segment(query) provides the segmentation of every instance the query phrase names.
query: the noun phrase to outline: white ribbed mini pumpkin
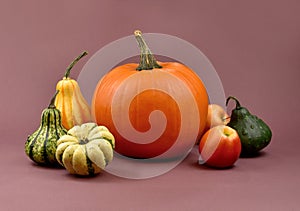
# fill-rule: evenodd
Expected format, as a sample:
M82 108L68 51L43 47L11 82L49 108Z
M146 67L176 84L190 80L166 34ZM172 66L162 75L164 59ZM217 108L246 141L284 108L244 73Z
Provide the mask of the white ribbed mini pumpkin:
M115 143L114 137L105 126L99 126L94 123L84 123L84 124L75 126L68 131L68 134L61 137L60 138L57 143L56 157L57 161L69 171L69 173L74 174L85 176L91 176L100 173L113 158L113 150Z

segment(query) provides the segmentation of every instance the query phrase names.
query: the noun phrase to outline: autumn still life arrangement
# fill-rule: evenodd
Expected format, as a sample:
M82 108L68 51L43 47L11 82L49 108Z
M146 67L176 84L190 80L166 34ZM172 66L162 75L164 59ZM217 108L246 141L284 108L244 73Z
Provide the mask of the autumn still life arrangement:
M118 66L107 72L99 81L95 88L91 106L87 103L76 80L70 77L71 69L82 58L87 55L86 50L81 54L69 65L62 79L57 83L55 94L50 100L49 106L42 111L39 128L28 137L25 143L25 154L38 165L64 168L71 174L87 177L99 174L112 162L115 152L134 159L145 159L159 157L161 160L175 158L190 150L190 146L198 147L199 155L199 164L220 169L232 167L240 157L251 157L255 156L270 143L272 135L271 129L264 121L242 106L236 97L229 96L226 101L226 106L231 102L235 102L235 107L229 116L222 106L209 103L209 97L205 87L199 76L191 69L185 65L178 62L160 62L156 60L143 38L141 31L137 30L134 32L141 54L139 63L129 63ZM153 136L154 132L147 136L140 135L150 130L157 131L157 137ZM131 132L132 128L140 132Z

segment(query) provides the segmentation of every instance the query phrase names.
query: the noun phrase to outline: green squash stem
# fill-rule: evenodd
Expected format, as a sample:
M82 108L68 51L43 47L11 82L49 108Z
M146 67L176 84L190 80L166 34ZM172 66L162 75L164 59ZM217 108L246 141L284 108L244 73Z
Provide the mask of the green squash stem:
M69 78L70 72L73 67L80 59L88 54L85 50L84 52L79 55L68 67L66 70L64 77L65 78Z
M59 90L57 90L52 98L48 107L49 109L53 109L56 108L55 104L55 100L57 95L59 92Z
M134 33L135 37L137 41L141 52L140 57L140 61L139 66L135 69L139 71L144 70L151 70L155 68L163 68L157 62L150 50L142 36L142 32L139 30L135 30Z
M236 100L238 99L232 96L229 96L226 101L226 106L227 106L230 99L234 100L236 104L236 108L234 109L240 109L241 107L241 106L238 100Z

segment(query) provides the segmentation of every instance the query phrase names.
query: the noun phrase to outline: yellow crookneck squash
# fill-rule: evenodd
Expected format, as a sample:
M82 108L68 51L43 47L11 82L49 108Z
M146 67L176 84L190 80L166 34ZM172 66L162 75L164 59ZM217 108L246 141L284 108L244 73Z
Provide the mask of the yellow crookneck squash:
M55 105L61 112L62 118L62 125L68 130L72 128L73 126L78 125L91 121L90 107L85 99L82 94L79 86L76 80L69 78L70 72L74 65L83 57L88 53L84 52L76 58L68 67L62 80L59 81L56 86L56 90L59 90L59 93L56 98Z

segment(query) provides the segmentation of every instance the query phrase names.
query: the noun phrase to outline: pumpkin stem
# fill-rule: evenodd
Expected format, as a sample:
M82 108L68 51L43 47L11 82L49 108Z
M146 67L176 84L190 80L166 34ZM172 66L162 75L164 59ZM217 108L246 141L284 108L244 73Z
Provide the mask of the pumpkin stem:
M226 106L227 106L230 99L234 100L236 104L236 109L239 109L241 106L238 100L236 100L238 99L232 96L229 96L226 101Z
M142 32L139 30L135 30L134 33L135 37L137 41L141 52L140 57L140 61L139 66L135 69L139 71L142 70L150 70L156 68L163 68L157 62L150 50L142 36Z
M52 98L48 107L49 108L53 108L51 109L56 108L55 103L55 101L56 97L59 92L59 90L57 90Z
M85 50L84 52L79 55L68 67L66 70L64 77L64 78L68 78L70 74L70 72L73 67L80 59L88 54Z

